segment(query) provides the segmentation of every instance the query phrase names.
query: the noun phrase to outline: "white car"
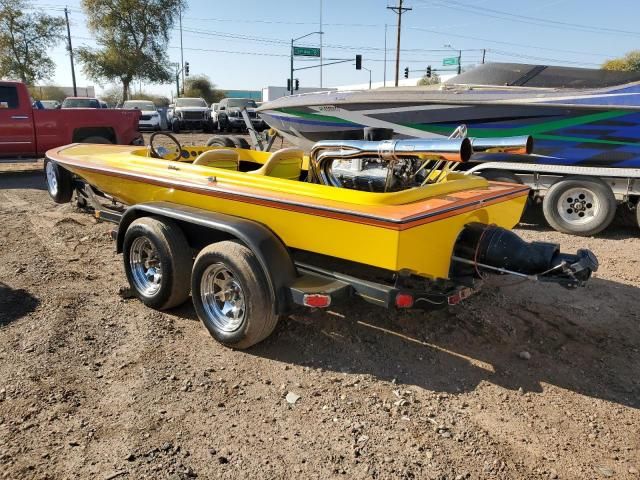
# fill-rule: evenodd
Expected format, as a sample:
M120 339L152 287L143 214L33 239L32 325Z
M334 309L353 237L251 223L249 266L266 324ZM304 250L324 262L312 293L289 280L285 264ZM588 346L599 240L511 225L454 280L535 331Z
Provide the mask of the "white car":
M182 130L202 130L208 133L213 131L213 124L211 120L211 111L206 101L201 98L187 98L184 97L176 99L171 110L170 125L171 129L174 133L178 133Z
M153 102L144 100L127 100L122 107L124 109L136 109L141 111L141 115L139 121L139 130L152 130L157 131L161 129L161 117Z

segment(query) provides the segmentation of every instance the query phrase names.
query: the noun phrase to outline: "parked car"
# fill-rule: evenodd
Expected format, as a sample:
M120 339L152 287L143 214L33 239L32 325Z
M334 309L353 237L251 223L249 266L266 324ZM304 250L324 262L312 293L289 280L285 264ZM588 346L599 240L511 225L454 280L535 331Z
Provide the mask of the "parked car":
M138 109L141 113L139 124L139 130L152 130L157 131L161 129L161 119L156 107L152 101L142 100L127 100L122 107L124 109Z
M213 131L213 125L211 119L211 112L205 100L201 98L180 98L176 99L171 112L171 128L174 133L178 133L182 130L203 130L207 132Z
M61 108L64 109L85 108L89 108L98 109L102 108L100 102L97 98L85 97L67 97L63 102Z
M258 131L263 131L268 127L265 121L257 114L256 110L257 106L255 101L251 99L241 98L225 98L219 103L217 120L218 122L218 128L222 131L230 132L236 130L241 131L246 130L246 125L241 113L242 109L246 109L254 129Z
M70 111L58 110L34 109L26 85L20 82L0 82L0 153L0 157L11 158L35 158L42 157L46 151L52 148L76 142L130 144L143 145L144 141L138 130L139 111L121 111L109 109L91 109Z
M41 100L41 103L45 109L59 109L61 108L61 104L59 101L55 100Z

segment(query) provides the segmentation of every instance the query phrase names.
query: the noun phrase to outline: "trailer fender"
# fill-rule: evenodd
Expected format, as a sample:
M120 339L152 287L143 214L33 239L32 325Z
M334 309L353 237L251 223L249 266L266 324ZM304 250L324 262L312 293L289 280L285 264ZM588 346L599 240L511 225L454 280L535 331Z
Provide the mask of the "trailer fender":
M165 202L150 202L135 205L127 209L119 223L116 239L116 248L118 253L122 253L125 233L128 227L135 219L146 216L154 216L170 218L181 224L192 224L225 234L242 242L256 254L275 298L274 311L279 314L283 314L287 312L291 304L290 292L288 288L295 281L296 271L293 260L284 244L275 233L262 224L245 219L229 215L201 210L196 208Z

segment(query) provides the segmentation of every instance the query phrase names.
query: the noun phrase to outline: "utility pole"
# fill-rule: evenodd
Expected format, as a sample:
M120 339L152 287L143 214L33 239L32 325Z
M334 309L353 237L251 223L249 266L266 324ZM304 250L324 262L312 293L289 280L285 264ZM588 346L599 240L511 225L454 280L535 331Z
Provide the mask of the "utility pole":
M462 50L458 50L458 62L457 74L460 75L461 73L461 60Z
M68 10L66 6L64 10L65 14L66 23L68 38L68 48L70 57L72 80L73 88L73 92L74 96L77 96L77 88L76 81L74 64L73 51L70 31L70 27L68 15Z
M486 49L482 49L482 64L484 64L485 63Z
M181 8L179 8L179 18L180 40L180 52L181 58L182 80L182 93L184 94L185 75L184 74L184 63L183 46L183 42L182 19L182 15Z
M399 75L400 53L401 29L401 19L404 12L412 10L412 8L403 7L403 0L398 0L398 6L394 7L389 6L386 8L391 10L398 15L397 30L397 36L396 57L395 80L395 86L397 87L399 83Z
M293 84L294 80L293 76L294 74L294 39L292 39L291 41L291 45L290 66L290 75L289 90L289 94L293 96L294 86Z
M383 86L386 87L387 64L387 25L385 22L385 28L384 49L384 65Z
M323 86L323 54L322 50L323 44L323 20L322 16L323 12L323 2L324 1L320 0L320 13L319 22L320 42L320 88L324 87Z

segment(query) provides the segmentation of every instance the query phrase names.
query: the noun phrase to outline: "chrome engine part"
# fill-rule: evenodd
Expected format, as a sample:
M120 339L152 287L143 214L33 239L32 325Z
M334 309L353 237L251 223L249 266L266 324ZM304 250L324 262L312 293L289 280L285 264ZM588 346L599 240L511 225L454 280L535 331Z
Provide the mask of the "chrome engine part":
M376 192L395 191L421 185L424 180L424 169L419 170L423 162L410 159L401 159L395 162L383 161L377 158L359 158L348 160L334 160L331 166L331 173L334 179L344 188Z
M315 144L310 155L309 181L326 185L382 192L404 189L424 183L436 183L446 176L439 174L448 170L452 164L467 161L472 152L470 139L465 138L455 139L415 139L368 141L322 141Z

